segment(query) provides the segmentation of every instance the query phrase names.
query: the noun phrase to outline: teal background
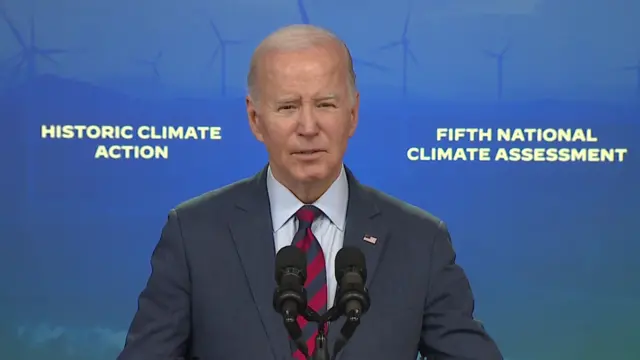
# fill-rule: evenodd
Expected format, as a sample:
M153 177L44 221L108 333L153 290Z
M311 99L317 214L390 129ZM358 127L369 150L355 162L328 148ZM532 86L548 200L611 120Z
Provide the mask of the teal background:
M149 259L169 209L188 198L255 173L266 163L266 152L250 133L244 111L244 85L250 54L263 36L285 24L308 22L327 27L342 36L352 49L362 98L361 124L347 154L347 163L361 181L428 210L448 223L459 260L469 275L477 300L477 314L509 360L640 359L639 326L640 278L638 215L640 211L640 164L637 154L640 144L640 3L620 0L464 0L405 2L346 0L246 0L34 1L6 0L1 2L0 43L0 154L1 160L0 194L0 359L95 360L114 359L121 347L140 292L149 273ZM441 127L520 127L591 128L601 142L587 146L628 148L629 152L623 163L410 162L405 155L409 147L457 146L480 147L478 143L437 144L434 131ZM109 141L40 139L41 124L174 125L222 126L221 141ZM169 160L94 160L96 145L118 143L169 145ZM491 144L487 146L582 146L586 144ZM493 56L508 46L501 62Z

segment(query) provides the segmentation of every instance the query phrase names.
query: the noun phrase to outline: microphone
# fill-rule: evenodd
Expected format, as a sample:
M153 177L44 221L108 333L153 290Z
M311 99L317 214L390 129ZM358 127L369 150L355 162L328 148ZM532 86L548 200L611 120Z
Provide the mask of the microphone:
M336 279L338 283L338 298L337 305L341 314L345 315L348 321L355 321L359 322L360 316L368 311L370 306L370 300L368 292L364 285L367 277L366 261L364 255L361 250L355 247L344 247L336 254L335 267Z
M302 332L297 322L298 315L303 315L307 309L307 294L304 286L307 275L306 271L307 265L306 257L302 251L295 246L290 245L283 248L276 254L275 265L275 278L277 285L273 298L273 304L275 311L282 315L285 327L289 334L305 357L308 357L308 350L305 341L301 340Z
M368 311L370 307L370 298L367 290L365 286L367 275L366 262L365 257L361 250L355 247L344 247L336 254L335 265L335 274L338 285L336 306L339 314L346 316L346 321L341 330L341 338L337 339L333 353L334 359L353 335L360 322L360 317Z

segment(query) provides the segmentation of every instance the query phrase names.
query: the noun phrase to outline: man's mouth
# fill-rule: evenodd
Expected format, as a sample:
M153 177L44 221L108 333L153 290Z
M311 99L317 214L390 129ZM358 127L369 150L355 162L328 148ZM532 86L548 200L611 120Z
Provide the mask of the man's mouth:
M315 150L311 150L299 151L293 153L295 154L299 154L308 155L320 152L322 152L322 150L313 149Z

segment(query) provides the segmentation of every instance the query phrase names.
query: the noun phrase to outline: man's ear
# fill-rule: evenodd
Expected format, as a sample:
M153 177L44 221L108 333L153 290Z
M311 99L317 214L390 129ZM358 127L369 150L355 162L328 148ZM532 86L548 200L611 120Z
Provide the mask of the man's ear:
M349 133L349 137L353 136L357 127L359 119L359 112L360 96L359 92L356 91L354 95L353 104L352 108L351 109L350 126Z
M263 142L263 136L260 129L261 128L259 123L260 119L257 111L257 107L255 103L251 97L247 95L246 100L246 109L250 127L252 132L258 141Z

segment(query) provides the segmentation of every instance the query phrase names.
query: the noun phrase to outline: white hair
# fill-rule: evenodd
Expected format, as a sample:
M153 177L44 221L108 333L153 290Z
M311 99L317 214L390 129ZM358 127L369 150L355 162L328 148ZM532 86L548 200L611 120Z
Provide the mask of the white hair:
M348 74L348 84L350 95L353 98L357 89L356 84L356 77L353 65L353 60L346 44L337 35L330 31L320 27L304 24L297 24L281 28L271 34L263 40L255 50L251 58L250 67L247 78L247 84L249 95L254 102L258 100L256 88L258 65L265 53L272 51L295 51L313 47L331 42L336 43L344 49L344 54L347 62Z

